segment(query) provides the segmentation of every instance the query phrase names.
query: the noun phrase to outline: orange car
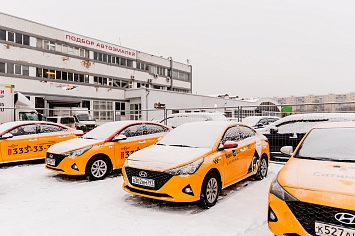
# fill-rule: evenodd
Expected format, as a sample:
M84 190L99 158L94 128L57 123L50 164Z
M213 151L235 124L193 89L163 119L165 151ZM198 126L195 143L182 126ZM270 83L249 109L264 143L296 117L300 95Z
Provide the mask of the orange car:
M294 152L292 146L283 147L281 151L285 154L291 155L291 157L272 182L268 199L269 203L268 216L268 225L272 233L278 236L287 235L299 235L306 236L310 235L329 236L355 236L355 122L335 122L333 123L323 123L316 126L309 131L297 147Z
M131 155L126 161L122 172L124 178L123 189L129 193L141 196L162 200L176 202L192 202L199 201L202 206L206 208L212 207L217 201L220 190L253 175L260 180L267 176L269 161L269 146L266 138L251 127L226 121L202 121L182 124L169 133L156 144Z
M134 152L156 143L161 138L167 134L171 129L164 125L151 122L139 121L117 121L103 124L88 132L80 139L72 140L51 146L46 155L46 168L61 174L72 175L85 175L91 180L95 180L104 179L111 170L121 168L125 160Z
M45 158L47 149L54 144L70 139L76 138L83 135L83 131L76 130L69 127L49 122L35 121L19 121L15 122L9 122L0 125L0 163L23 161Z

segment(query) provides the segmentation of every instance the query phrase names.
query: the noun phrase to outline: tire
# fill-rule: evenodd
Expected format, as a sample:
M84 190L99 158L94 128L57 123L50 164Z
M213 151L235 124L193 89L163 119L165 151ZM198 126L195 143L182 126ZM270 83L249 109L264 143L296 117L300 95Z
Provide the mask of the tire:
M201 193L200 202L199 202L202 207L207 209L215 205L218 199L218 198L221 188L220 180L217 174L212 172L207 175L204 180L202 186Z
M106 158L102 156L97 156L99 157L95 157L90 160L86 168L86 175L88 179L92 181L101 180L105 178L110 172L111 168L110 162Z
M255 177L257 180L261 180L263 179L267 176L268 170L268 163L266 158L264 157L262 157L260 161L260 162L256 175L255 173Z

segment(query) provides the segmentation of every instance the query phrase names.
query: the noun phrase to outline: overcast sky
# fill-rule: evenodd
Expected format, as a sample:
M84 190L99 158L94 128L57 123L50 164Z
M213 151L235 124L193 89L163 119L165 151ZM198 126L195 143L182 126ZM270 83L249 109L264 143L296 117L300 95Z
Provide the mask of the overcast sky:
M208 95L226 93L243 97L303 96L311 94L318 95L322 94L355 92L355 1L307 0L183 0L176 1L142 0L129 1L111 0L94 1L90 0L12 0L2 2L0 11L6 13L86 36L131 48L158 56L171 57L177 61L185 63L189 60L193 68L193 93Z

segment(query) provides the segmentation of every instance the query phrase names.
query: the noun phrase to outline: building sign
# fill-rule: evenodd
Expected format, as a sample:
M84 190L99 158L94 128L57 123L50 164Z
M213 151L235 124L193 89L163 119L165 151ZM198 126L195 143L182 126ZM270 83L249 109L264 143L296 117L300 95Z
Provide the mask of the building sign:
M115 54L119 56L125 57L133 59L136 59L136 51L122 47L110 44L100 41L71 33L64 33L64 41L70 43L85 47L87 47L93 49L104 51L111 54Z
M69 84L65 84L53 82L49 82L51 83L48 83L50 90L58 90L73 91L77 91L79 90L79 86Z
M154 108L159 109L165 109L165 104L161 104L159 101L158 103L154 103Z

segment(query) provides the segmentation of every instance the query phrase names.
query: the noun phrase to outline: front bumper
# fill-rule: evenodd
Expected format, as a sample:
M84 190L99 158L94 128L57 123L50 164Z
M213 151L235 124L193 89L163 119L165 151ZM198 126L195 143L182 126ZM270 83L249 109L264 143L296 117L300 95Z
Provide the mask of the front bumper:
M122 170L124 181L122 188L127 192L136 195L165 201L178 202L194 202L200 200L201 187L203 181L203 177L197 174L178 176L171 176L171 178L157 190L153 190L145 187L139 187L132 185L128 179L128 176L124 167ZM185 188L190 188L192 191L192 193L187 193Z
M60 161L58 165L54 166L46 164L46 169L62 174L69 175L85 175L85 166L80 165L80 163L76 160L72 158L68 157L66 157ZM74 170L73 165L76 165L77 169L75 169Z

